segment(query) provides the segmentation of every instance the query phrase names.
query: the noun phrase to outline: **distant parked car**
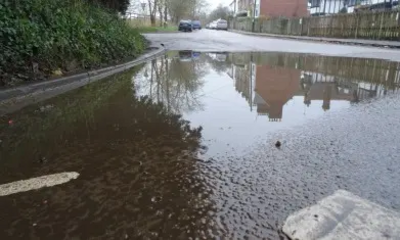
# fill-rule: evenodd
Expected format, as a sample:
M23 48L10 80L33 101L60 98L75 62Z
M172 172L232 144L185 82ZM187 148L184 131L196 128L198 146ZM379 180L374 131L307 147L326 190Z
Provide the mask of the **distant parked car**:
M214 21L210 23L210 29L216 29L217 27L217 23L218 22Z
M184 62L189 61L191 61L192 57L192 51L179 51L179 57L180 61Z
M197 30L195 29L200 30L202 29L202 27L200 21L195 20L191 22L193 23L192 24L193 30Z
M199 52L195 52L188 50L186 51L179 51L179 58L181 62L185 62L197 60L200 56L202 54Z
M178 29L179 31L188 32L192 32L193 28L192 21L188 20L181 20L179 24Z
M217 19L216 25L216 29L219 30L228 30L228 25L227 21L223 19L219 19L218 21Z

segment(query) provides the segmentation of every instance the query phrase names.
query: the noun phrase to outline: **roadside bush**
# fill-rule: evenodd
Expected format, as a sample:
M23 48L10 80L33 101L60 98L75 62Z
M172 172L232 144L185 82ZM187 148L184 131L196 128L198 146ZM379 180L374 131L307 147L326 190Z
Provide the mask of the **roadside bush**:
M31 80L39 78L48 78L56 70L64 72L79 69L90 69L134 58L144 50L146 44L144 38L115 13L109 11L80 0L1 0L0 5L0 85L12 85L18 82Z

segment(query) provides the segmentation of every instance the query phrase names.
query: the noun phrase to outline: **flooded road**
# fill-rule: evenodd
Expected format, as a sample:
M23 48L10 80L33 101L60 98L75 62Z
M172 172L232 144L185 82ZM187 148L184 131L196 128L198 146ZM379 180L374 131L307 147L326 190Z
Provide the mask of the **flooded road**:
M0 239L286 239L281 230L284 219L295 211L309 205L339 189L344 189L400 212L400 169L399 158L400 100L398 90L400 86L399 63L367 59L330 57L317 55L289 53L203 53L181 51L172 52L130 71L0 117L0 184L62 172L78 172L79 177L64 184L0 197L0 206L2 211ZM279 139L283 146L278 150L273 144Z

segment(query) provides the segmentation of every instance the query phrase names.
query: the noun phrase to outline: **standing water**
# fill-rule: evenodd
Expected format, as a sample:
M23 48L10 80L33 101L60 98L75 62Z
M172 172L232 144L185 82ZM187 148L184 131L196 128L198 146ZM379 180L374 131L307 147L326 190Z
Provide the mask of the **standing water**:
M399 127L400 108L398 90L400 86L399 64L380 60L332 57L303 54L275 53L201 53L184 51L169 53L140 67L0 117L0 185L61 172L78 172L78 178L59 185L0 197L0 206L2 211L0 239L287 239L281 231L284 219L295 211L311 204L339 189L345 189L393 209L400 210L400 192L396 183L400 181L400 166L394 161L400 157L400 150L394 143L399 141L399 135L393 130ZM282 142L281 148L274 147L277 140Z

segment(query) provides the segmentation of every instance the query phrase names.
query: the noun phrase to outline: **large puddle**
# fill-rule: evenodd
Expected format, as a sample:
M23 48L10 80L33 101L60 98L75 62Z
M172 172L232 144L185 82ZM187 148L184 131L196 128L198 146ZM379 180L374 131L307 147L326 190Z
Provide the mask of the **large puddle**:
M314 133L308 129L300 145L282 141L290 150L276 149L274 143L282 132L294 132L306 126L317 125L315 134L325 136L317 129L334 127L322 125L324 119L365 108L388 96L396 96L400 86L399 63L377 60L277 53L201 53L184 51L169 53L144 65L127 72L0 117L0 184L61 172L79 172L79 178L64 184L38 190L0 197L1 217L0 221L1 239L286 239L280 230L284 219L294 211L313 203L338 188L363 189L362 182L368 177L361 174L344 179L341 169L358 169L360 165L340 162L337 166L330 162L323 166L310 161L313 151L340 159L351 159L322 146L336 144L343 136L334 134L321 141L315 149L303 147L314 143L306 137ZM399 193L386 193L389 207L400 208ZM383 162L381 166L396 178L400 169ZM393 148L395 152L385 151L396 159L399 152ZM369 185L372 193L375 187L373 182Z
M169 110L180 114L194 126L203 126L203 139L211 142L207 154L213 155L240 148L245 149L269 133L302 125L307 122L312 122L327 114L349 108L357 103L380 97L398 90L400 78L397 64L379 60L328 57L312 55L272 53L267 54L257 53L240 53L234 54L214 53L204 54L188 52L172 52L163 59L155 60L143 68L135 81L135 88L140 96L148 96L156 102L162 102Z

